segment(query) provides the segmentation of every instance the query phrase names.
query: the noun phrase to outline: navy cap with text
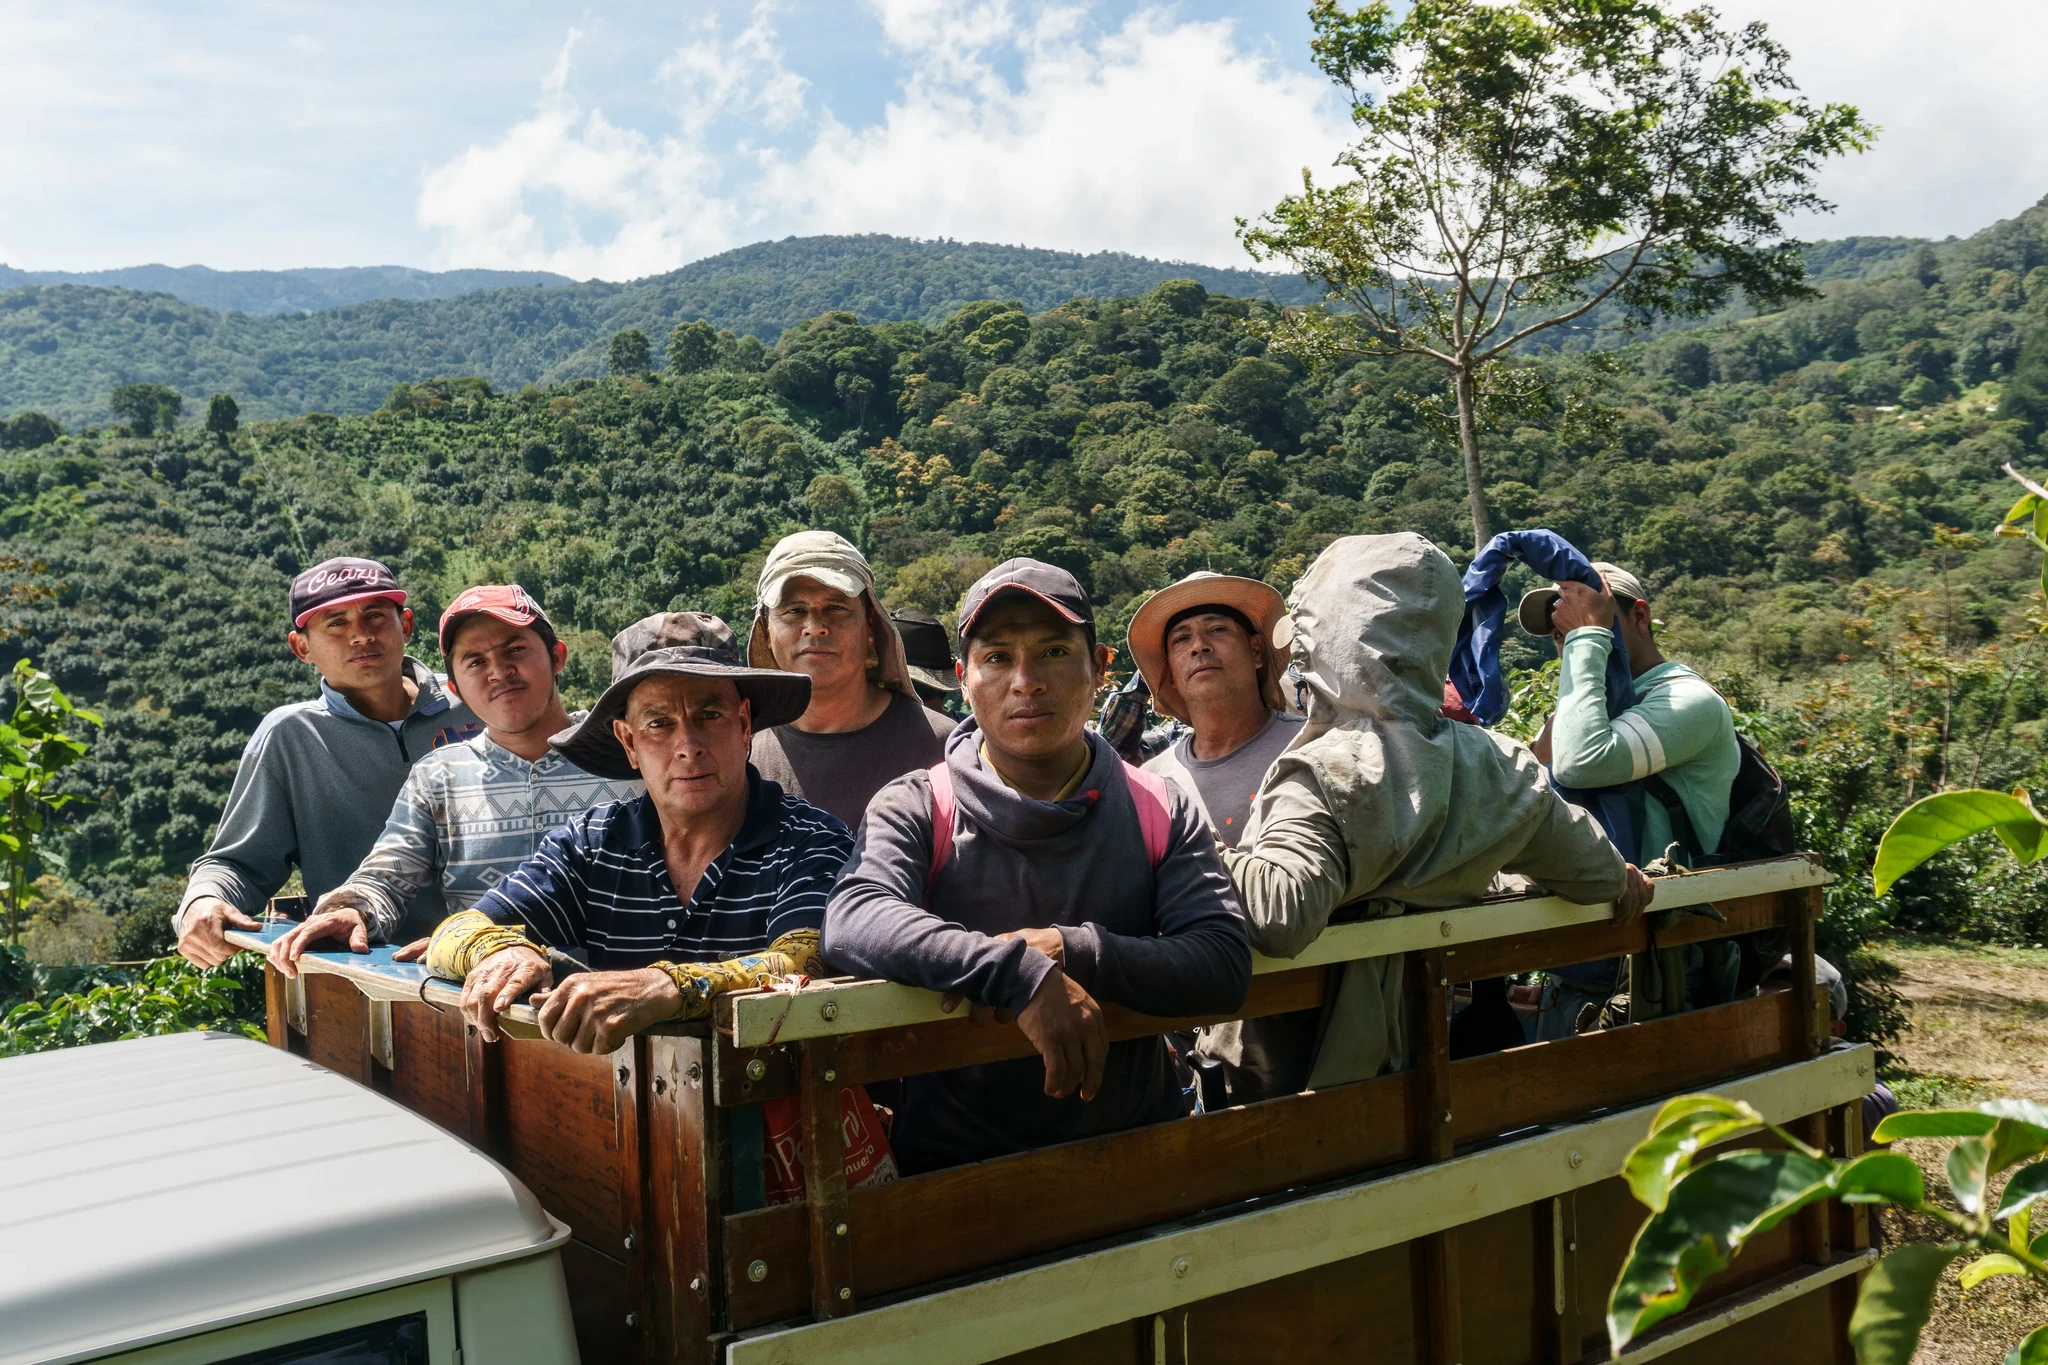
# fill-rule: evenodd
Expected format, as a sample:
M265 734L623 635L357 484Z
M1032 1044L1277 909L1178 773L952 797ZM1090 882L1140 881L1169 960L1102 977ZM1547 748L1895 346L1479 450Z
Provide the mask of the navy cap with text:
M1006 593L1023 593L1043 601L1070 622L1086 626L1093 637L1093 619L1088 595L1071 573L1051 564L1028 558L1014 558L1001 563L977 580L965 593L959 614L958 635L964 643L971 635L976 621L994 598Z
M319 610L371 598L387 599L401 607L407 602L407 593L399 587L391 570L382 563L368 559L340 557L325 561L297 575L292 581L290 589L290 612L295 629L303 629L309 618Z

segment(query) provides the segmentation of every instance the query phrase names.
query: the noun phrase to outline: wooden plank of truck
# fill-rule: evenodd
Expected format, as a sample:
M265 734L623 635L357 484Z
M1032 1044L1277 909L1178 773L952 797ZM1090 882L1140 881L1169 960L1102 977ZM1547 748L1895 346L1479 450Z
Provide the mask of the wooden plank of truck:
M1797 856L1660 879L1648 917L1618 925L1609 909L1535 896L1333 926L1297 960L1258 959L1244 1018L1318 1007L1334 964L1402 953L1418 1054L1409 1071L848 1191L837 1105L840 1089L1032 1053L1014 1027L975 1027L941 1011L932 992L846 979L722 998L711 1025L660 1025L605 1056L584 1056L533 1038L531 1014L513 1013L521 1037L489 1045L454 1011L458 988L377 955L309 954L295 982L269 974L271 1040L381 1091L497 1157L572 1231L563 1254L582 1352L588 1360L779 1365L783 1362L1231 1362L1368 1358L1387 1362L1568 1362L1605 1356L1605 1296L1643 1214L1617 1175L1663 1098L1706 1089L1737 1097L1838 1155L1859 1147L1858 1105L1875 1081L1869 1047L1828 1047L1825 1001L1812 984L1813 929L1826 872ZM1781 934L1796 963L1792 990L1453 1062L1447 1037L1451 995L1461 983L1622 954L1759 933ZM1841 1359L1856 1279L1873 1258L1862 1211L1817 1205L1757 1243L1682 1316L1630 1347L1623 1360ZM804 1111L803 1202L767 1205L762 1174L763 1103L790 1096ZM1143 1037L1210 1021L1155 1019L1109 1008L1112 1037ZM280 930L237 938L255 948Z

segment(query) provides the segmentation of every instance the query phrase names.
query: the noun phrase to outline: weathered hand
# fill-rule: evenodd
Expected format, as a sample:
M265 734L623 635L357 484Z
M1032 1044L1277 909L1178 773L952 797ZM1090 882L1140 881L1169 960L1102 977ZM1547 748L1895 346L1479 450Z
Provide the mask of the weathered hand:
M533 1000L544 1036L579 1053L608 1054L646 1026L673 1018L682 1011L683 998L673 979L657 968L628 971L580 972L567 978L560 986L537 993Z
M1548 765L1552 760L1552 733L1555 717L1554 713L1547 716L1541 729L1530 745L1530 749L1541 763Z
M342 905L329 909L320 909L270 945L266 954L268 962L287 979L295 978L298 970L296 964L301 955L317 946L339 942L355 953L367 953L369 949L369 932L364 914L353 906Z
M1055 967L1017 1018L1017 1025L1040 1054L1046 1067L1045 1094L1061 1099L1077 1092L1083 1101L1093 1100L1102 1083L1109 1041L1101 1008L1088 992Z
M1568 634L1571 630L1587 626L1609 629L1614 624L1616 609L1614 599L1604 588L1598 591L1582 583L1566 581L1557 583L1560 594L1550 619L1556 632Z
M1625 870L1625 884L1622 893L1615 899L1613 919L1617 922L1628 922L1638 917L1652 902L1655 892L1655 885L1635 864L1628 864Z
M399 962L411 962L421 960L425 955L432 941L431 936L417 939L394 950L393 960Z
M178 950L186 959L203 968L216 967L241 950L226 941L224 934L227 928L260 929L260 923L218 897L199 897L186 907L178 927Z
M530 990L545 989L552 981L551 967L545 955L532 947L516 946L501 949L487 957L470 971L465 980L460 1006L464 1015L487 1041L495 1041L499 1036L496 1026L497 1016L514 1004Z

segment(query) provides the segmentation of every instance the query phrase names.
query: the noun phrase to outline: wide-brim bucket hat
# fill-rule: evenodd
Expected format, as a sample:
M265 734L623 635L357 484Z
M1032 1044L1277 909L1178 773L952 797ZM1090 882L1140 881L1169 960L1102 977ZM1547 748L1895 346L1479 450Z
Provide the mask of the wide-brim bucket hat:
M781 604L788 585L796 578L807 578L861 600L878 661L872 678L880 686L917 700L901 636L876 597L872 568L857 547L834 532L804 531L785 536L771 548L757 580L757 604L748 643L747 658L755 668L776 668L768 633L767 614Z
M811 685L808 675L745 666L739 662L737 641L724 620L706 613L670 612L645 618L613 638L613 681L582 721L551 737L550 747L581 769L606 778L629 779L639 775L613 731L613 721L623 718L630 696L639 683L656 676L701 677L731 681L749 707L755 732L796 719L808 707Z
M1268 583L1247 578L1204 571L1190 575L1153 594L1132 617L1126 637L1136 664L1152 693L1154 709L1184 723L1191 723L1185 701L1171 677L1167 662L1166 635L1169 622L1188 609L1212 605L1232 608L1252 624L1264 641L1261 698L1270 710L1288 710L1280 678L1288 663L1275 639L1275 628L1285 614L1285 603L1280 593Z

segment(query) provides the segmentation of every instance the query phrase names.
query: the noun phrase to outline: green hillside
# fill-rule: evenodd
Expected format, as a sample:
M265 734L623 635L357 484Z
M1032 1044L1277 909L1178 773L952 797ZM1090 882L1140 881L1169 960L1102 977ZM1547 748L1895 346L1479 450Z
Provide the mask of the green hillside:
M158 264L88 272L26 271L0 264L0 290L37 285L78 285L170 294L181 301L209 309L268 315L316 311L380 299L441 299L484 290L526 286L563 286L575 283L567 277L542 271L456 270L438 272L395 266L223 271L201 266L171 267Z
M659 344L677 322L698 319L773 344L783 331L829 310L844 309L871 323L907 319L933 324L974 298L1005 298L1036 312L1079 295L1134 295L1172 277L1191 277L1218 291L1296 302L1311 296L1299 278L1154 261L1118 253L1076 254L1017 247L871 236L800 238L756 244L641 281L491 289L426 302L390 297L305 315L265 316L219 312L164 294L46 284L0 292L0 415L36 408L72 427L109 420L104 397L120 383L166 384L185 394L189 411L214 391L232 391L250 418L282 418L315 411L356 414L372 411L394 384L437 374L477 374L501 390L603 372L603 344L618 328L640 326Z
M1314 374L1268 356L1250 325L1274 309L1177 280L1128 297L1084 297L1033 312L985 300L940 318L861 325L851 312L826 312L765 346L728 333L699 372L569 380L510 392L478 378L386 385L378 411L254 424L220 445L189 424L164 439L74 435L0 460L0 550L15 557L0 664L28 652L110 720L76 784L98 804L67 815L67 878L126 922L124 956L150 948L182 868L205 844L246 734L266 708L310 694L313 678L283 650L280 601L293 571L335 553L373 554L394 564L428 622L465 583L516 578L541 597L573 640L571 692L587 700L604 675L607 635L649 611L690 605L744 620L765 544L795 526L831 525L868 549L888 599L949 613L967 582L1000 557L1029 553L1070 567L1090 585L1112 644L1143 593L1197 568L1257 574L1285 588L1328 540L1347 533L1418 529L1463 558L1468 540L1458 462L1433 425L1440 374L1417 361ZM1860 873L1890 813L1934 781L2039 782L2048 686L2023 614L2036 598L2032 552L1989 535L2015 494L2000 465L2040 466L2039 421L2048 411L2048 257L2037 211L1966 241L1894 253L1895 274L1838 280L1786 312L1658 336L1621 352L1611 377L1571 356L1528 361L1592 393L1594 408L1484 433L1489 498L1498 525L1549 526L1644 575L1671 652L1708 670L1736 702L1796 783L1809 840L1841 875L1823 933L1851 945L1879 922L2033 942L2048 928L2048 878L1969 849L1931 863L1880 906ZM380 366L338 339L317 368L370 399ZM519 291L537 315L589 292ZM1516 640L1511 659L1533 666L1545 651ZM393 306L405 318L464 304Z

